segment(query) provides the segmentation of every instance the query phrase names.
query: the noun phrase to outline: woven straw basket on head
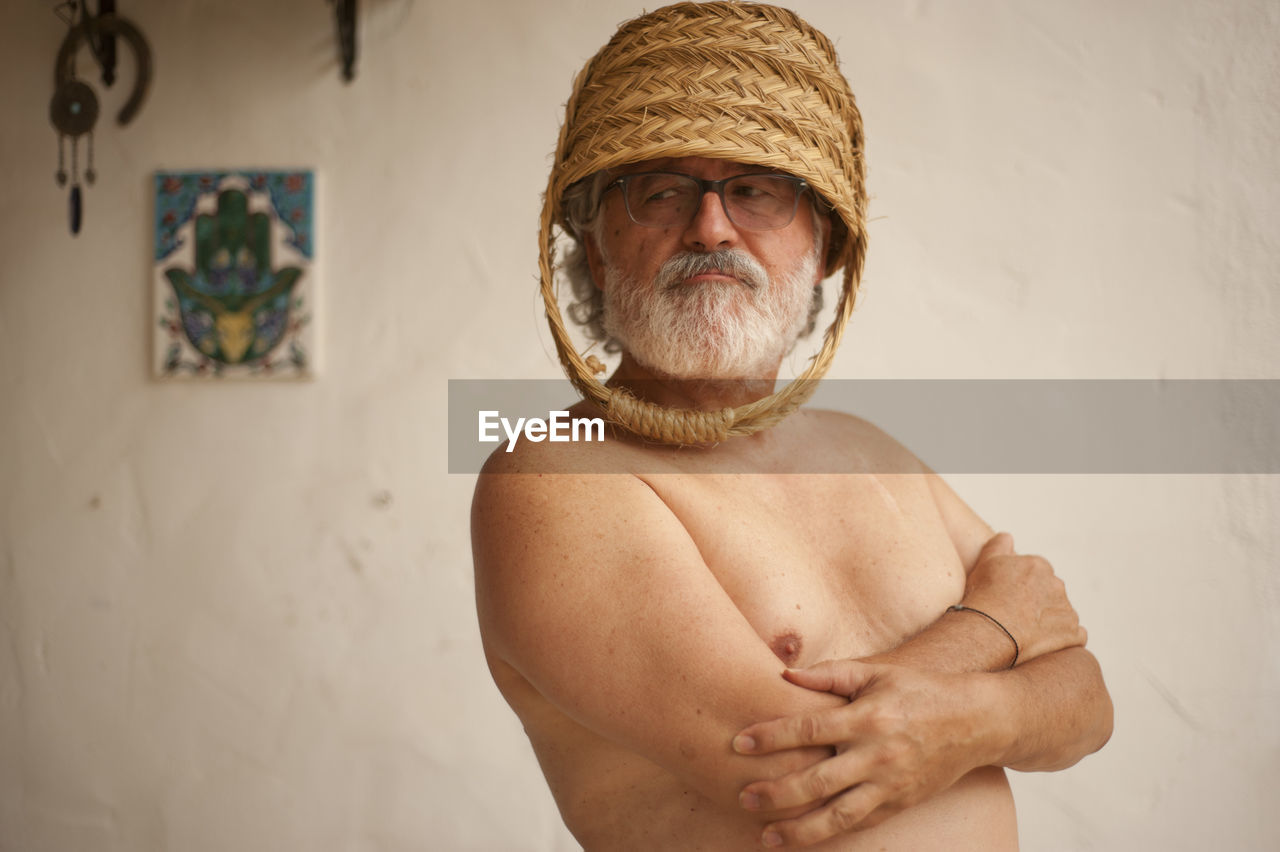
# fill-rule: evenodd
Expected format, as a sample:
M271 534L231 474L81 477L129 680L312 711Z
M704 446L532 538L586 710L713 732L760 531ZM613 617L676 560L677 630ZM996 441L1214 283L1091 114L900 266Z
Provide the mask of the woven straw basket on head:
M802 405L830 364L852 310L866 250L865 218L866 200L861 118L830 41L789 10L754 2L676 3L627 22L580 72L569 100L544 201L540 238L541 288L554 341L571 383L615 423L647 439L674 444L711 443L765 429ZM834 319L809 367L784 389L748 405L714 411L670 409L639 400L622 389L605 387L573 346L562 319L555 288L555 229L572 232L561 207L566 187L599 171L650 159L688 156L719 158L779 169L805 178L832 210L832 234L827 257L827 274L844 268L844 284Z

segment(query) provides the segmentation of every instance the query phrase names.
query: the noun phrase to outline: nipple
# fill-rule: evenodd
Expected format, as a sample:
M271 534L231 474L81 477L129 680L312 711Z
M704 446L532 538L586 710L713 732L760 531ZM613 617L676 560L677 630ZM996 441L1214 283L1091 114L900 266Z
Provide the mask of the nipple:
M781 661L788 666L794 665L801 655L802 647L802 639L800 635L792 630L778 635L770 643L770 648Z

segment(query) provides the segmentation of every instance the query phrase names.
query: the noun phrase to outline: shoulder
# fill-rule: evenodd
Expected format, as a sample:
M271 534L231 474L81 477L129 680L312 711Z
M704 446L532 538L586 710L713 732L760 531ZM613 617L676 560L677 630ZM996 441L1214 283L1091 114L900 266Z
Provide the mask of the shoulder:
M803 439L813 452L818 452L840 465L831 472L905 474L927 473L928 469L909 449L869 420L845 412L809 408L801 409L799 426L804 430Z
M587 522L589 517L622 501L641 499L648 487L632 473L628 449L605 436L606 441L556 443L528 441L501 444L487 459L477 479L472 505L472 535L518 534L537 524L554 519L561 526Z
M517 444L509 454L502 446L489 459L477 479L471 510L472 553L482 630L507 625L498 632L513 637L510 631L535 616L530 604L537 603L544 611L571 609L587 594L605 593L621 579L621 569L645 551L678 549L685 532L645 480L629 471L629 454L623 446L532 443ZM561 590L553 603L546 596L551 587Z
M993 534L991 528L954 490L947 482L893 437L869 421L846 413L826 410L813 410L808 412L827 441L855 448L846 452L852 464L862 465L865 471L881 474L916 474L924 486L966 569L972 568L981 547Z
M553 524L557 535L571 535L575 529L588 529L613 517L621 506L645 501L649 490L639 478L627 472L625 453L606 445L592 447L523 442L507 450L505 444L491 454L478 476L472 503L472 535L478 570L482 564L480 558L493 536L506 537L548 533L547 524Z

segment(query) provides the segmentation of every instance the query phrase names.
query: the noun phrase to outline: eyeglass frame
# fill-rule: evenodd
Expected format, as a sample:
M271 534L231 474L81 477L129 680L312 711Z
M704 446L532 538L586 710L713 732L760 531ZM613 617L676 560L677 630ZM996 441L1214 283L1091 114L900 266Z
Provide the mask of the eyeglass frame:
M615 187L621 188L624 207L631 222L641 227L659 229L673 225L647 225L637 220L631 209L626 185L629 180L640 177L669 176L684 178L695 182L699 187L698 203L693 205L691 214L683 226L687 227L697 216L702 200L709 191L717 195L726 218L736 227L755 232L781 230L794 222L801 196L813 187L806 179L793 175L777 172L749 172L715 180L705 179L679 172L658 170L625 174L612 179L601 191L600 199ZM724 193L725 184L743 178L760 176L778 178L794 184L796 188L792 211L784 223L768 228L758 228L740 224L736 221L727 204Z

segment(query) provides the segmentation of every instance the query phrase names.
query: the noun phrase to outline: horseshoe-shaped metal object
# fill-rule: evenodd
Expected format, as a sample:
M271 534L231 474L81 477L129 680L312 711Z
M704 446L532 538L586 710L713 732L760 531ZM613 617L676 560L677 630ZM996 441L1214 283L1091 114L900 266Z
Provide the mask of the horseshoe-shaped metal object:
M74 66L76 54L82 43L89 38L88 26L92 26L97 35L117 35L128 43L135 55L137 73L132 92L117 114L117 124L124 126L132 120L140 109L149 87L152 74L152 63L150 47L141 33L131 22L114 14L102 14L93 18L91 24L83 22L71 28L61 45L56 59L54 84L57 91L64 83L75 78Z

